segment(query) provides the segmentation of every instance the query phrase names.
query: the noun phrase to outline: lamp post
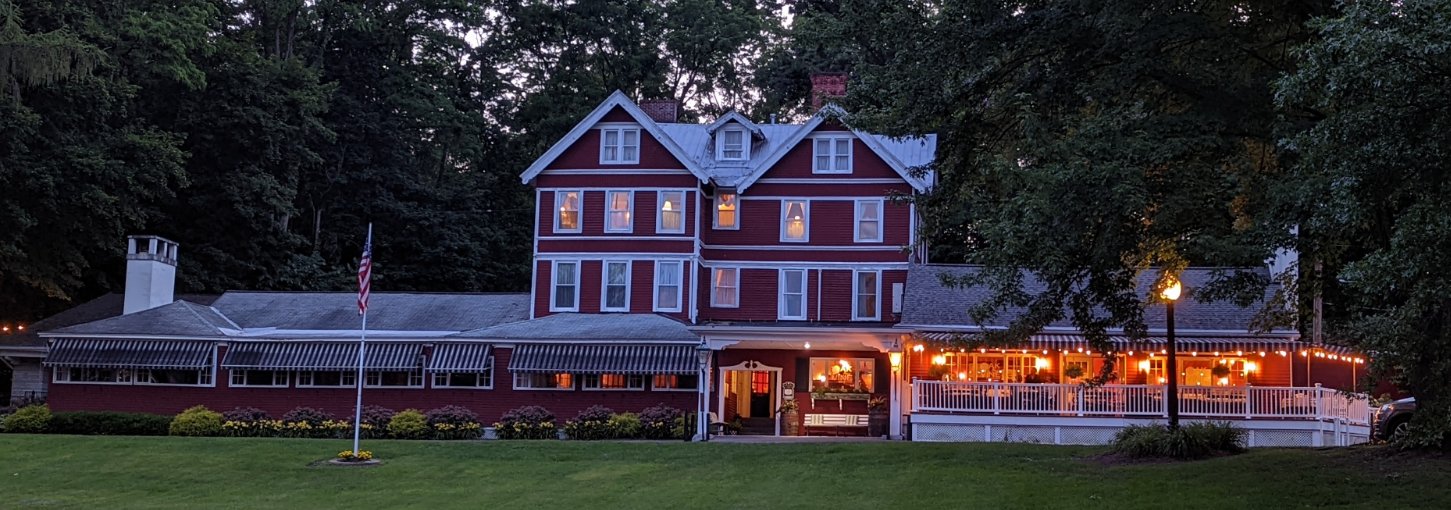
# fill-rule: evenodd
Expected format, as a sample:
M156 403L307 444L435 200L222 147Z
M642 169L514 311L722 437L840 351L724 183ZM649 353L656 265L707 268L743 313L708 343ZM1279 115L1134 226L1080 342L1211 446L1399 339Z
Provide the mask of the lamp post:
M1166 302L1167 343L1167 400L1168 425L1170 429L1177 429L1179 425L1178 372L1176 355L1177 348L1175 338L1174 315L1175 303L1180 296L1182 290L1180 282L1175 277L1169 277L1164 288L1160 291L1160 295Z
M709 441L708 405L710 385L709 366L712 351L707 344L703 343L697 347L698 373L697 385L699 389L697 407L697 433L700 441Z

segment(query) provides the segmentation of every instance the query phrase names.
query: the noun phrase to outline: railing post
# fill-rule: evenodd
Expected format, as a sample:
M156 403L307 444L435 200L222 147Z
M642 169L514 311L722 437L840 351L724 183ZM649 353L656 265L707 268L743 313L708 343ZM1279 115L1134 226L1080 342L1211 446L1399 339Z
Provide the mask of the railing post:
M1245 405L1245 415L1246 419L1251 419L1253 415L1252 396L1252 385L1246 381L1245 390L1246 394Z
M1323 389L1321 383L1315 383L1314 414L1316 420L1324 420L1324 400Z
M1000 414L1001 406L1001 383L994 382L992 388L993 412L995 415Z
M1084 416L1084 399L1083 386L1080 384L1075 386L1077 415L1080 417Z
M1167 387L1163 385L1160 385L1161 393L1161 413L1164 418L1168 418L1169 397Z

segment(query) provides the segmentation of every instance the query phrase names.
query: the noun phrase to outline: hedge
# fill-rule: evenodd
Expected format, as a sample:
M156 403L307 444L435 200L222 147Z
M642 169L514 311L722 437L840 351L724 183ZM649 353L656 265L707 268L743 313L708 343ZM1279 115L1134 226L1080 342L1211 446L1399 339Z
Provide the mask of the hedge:
M169 434L169 426L172 420L171 416L142 413L103 412L60 412L53 415L47 432L59 434L94 435L165 436Z

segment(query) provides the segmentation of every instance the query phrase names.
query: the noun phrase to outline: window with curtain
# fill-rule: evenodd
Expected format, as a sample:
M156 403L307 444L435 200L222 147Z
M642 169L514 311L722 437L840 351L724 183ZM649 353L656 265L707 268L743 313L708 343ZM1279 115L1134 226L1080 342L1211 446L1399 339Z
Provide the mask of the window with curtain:
M680 300L681 294L682 261L657 261L656 266L655 290L656 292L655 311L679 312L681 308Z
M715 204L714 227L718 229L739 229L737 215L738 206L737 204L738 198L736 194L730 193L718 193L715 198Z
M743 160L748 159L748 147L746 133L743 129L728 129L721 132L719 140L719 147L718 158L722 160Z
M804 242L808 240L808 202L804 200L789 200L783 202L782 224L781 229L781 241L788 242Z
M855 274L853 319L862 320L875 320L880 318L880 295L879 282L880 274L876 271L859 271Z
M628 311L629 261L605 261L604 294L602 305L602 311Z
M881 224L882 201L872 200L856 201L855 228L855 242L882 242Z
M659 213L657 227L657 233L684 233L684 191L663 191L658 194L658 209Z
M605 164L627 164L639 162L639 139L640 133L638 128L603 128L601 135L601 152L600 163Z
M780 270L778 313L779 319L788 320L806 320L805 301L806 270Z
M553 289L553 297L551 309L555 311L577 311L578 281L578 262L555 262L553 273L554 282Z
M581 191L561 191L556 193L556 203L558 207L554 228L555 232L580 232L579 216L581 197Z
M851 173L851 139L846 137L823 137L815 139L814 148L814 160L813 173Z
M712 306L717 307L731 308L739 306L738 294L739 278L739 270L735 268L714 268L712 280Z
M607 196L607 218L605 224L605 230L609 232L632 232L632 193L628 191L608 191Z

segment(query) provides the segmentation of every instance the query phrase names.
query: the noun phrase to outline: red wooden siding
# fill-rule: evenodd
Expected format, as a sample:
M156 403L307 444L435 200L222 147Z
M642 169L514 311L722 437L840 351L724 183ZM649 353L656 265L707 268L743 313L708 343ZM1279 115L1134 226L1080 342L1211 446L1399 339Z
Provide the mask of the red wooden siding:
M634 164L600 164L601 137L599 129L591 128L547 166L546 169L681 169L686 168L684 164L673 156L667 149L646 130L641 129L639 162Z
M537 211L539 223L539 235L547 237L590 236L606 236L623 238L667 236L693 240L695 232L696 203L700 199L698 189L688 188L683 190L685 199L684 210L684 233L656 233L658 191L634 191L631 215L632 232L605 232L605 225L607 214L607 191L584 190L581 208L581 231L577 233L569 232L554 232L553 226L557 213L556 192L573 190L565 189L541 189ZM618 249L609 249L608 245L594 244L597 240L560 241L556 240L540 241L539 252L642 251L639 247ZM681 252L678 246L658 245L662 252ZM693 241L684 251L693 252ZM628 188L621 188L620 191L633 191Z
M902 178L889 165L861 140L854 138L851 149L852 169L851 174L813 174L814 139L806 138L772 166L772 168L763 174L762 178L827 178L840 179L863 178Z
M654 300L655 262L650 260L632 260L631 264L630 285L630 313L654 313ZM579 301L579 313L600 313L603 296L603 260L582 260L581 265L581 275ZM534 317L543 317L555 312L549 311L553 296L552 279L553 260L537 260L536 267ZM689 261L682 263L681 286L681 311L666 314L688 321L692 288L690 278L691 265Z
M660 171L640 170L634 174L594 173L553 173L547 170L536 177L535 185L541 189L570 189L607 187L612 188L655 188L662 187L695 189L701 184L697 177L683 170L670 170Z
M706 229L703 235L703 243L709 246L731 245L746 246L876 246L886 248L903 246L911 242L911 205L885 200L883 206L882 243L858 243L854 241L855 200L810 200L808 214L808 242L781 242L782 200L743 200L739 208L741 226L739 230ZM802 259L800 254L787 251L773 251L769 254L753 254L746 259L734 258L730 260L805 260L876 261L906 262L908 256L896 249L892 255L885 258L874 256L860 256L844 252L834 252L823 257L821 252L808 252L807 258ZM778 258L782 254L787 254L787 258Z
M707 268L700 273L700 320L733 321L773 321L778 319L779 271L775 269L739 268L739 306L735 308L711 307L713 269ZM807 321L851 322L855 296L852 292L853 273L852 269L807 269L806 305ZM880 322L895 322L899 319L891 310L893 283L905 283L906 270L883 270L881 274L881 303ZM820 277L821 287L816 286Z

